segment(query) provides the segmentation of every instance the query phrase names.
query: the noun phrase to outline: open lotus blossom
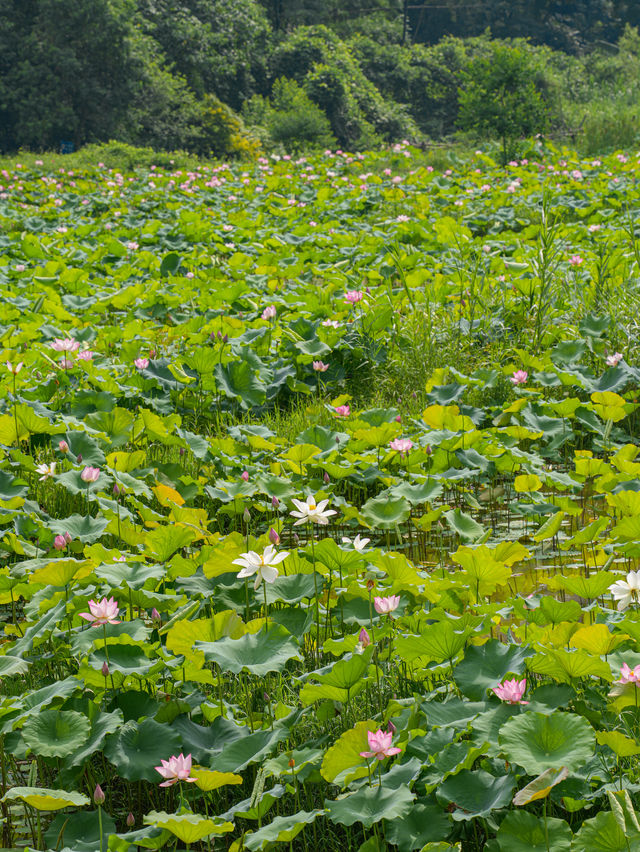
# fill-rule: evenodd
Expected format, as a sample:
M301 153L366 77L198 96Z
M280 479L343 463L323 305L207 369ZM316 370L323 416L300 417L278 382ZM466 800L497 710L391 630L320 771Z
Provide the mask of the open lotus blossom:
M313 370L317 372L324 372L329 369L329 364L326 364L320 360L321 361L313 361L312 364Z
M192 766L192 757L190 753L186 756L181 754L177 756L173 756L168 760L161 759L161 766L154 767L157 772L166 780L159 785L161 787L169 787L181 781L185 781L191 783L196 782L195 778L190 777Z
M395 451L403 455L407 454L413 447L413 443L411 439L405 438L396 438L390 442L390 448Z
M88 349L84 349L77 353L77 358L86 361L91 361L94 356L94 352Z
M400 603L400 598L397 594L385 597L374 597L374 607L377 613L382 614L389 614L396 610Z
M631 602L637 603L640 598L640 571L631 571L627 573L626 580L619 580L609 586L609 590L614 598L617 602L617 609L621 611L627 608Z
M617 352L611 355L606 358L606 365L612 367L616 367L623 358L622 353Z
M507 680L498 686L493 688L493 692L502 700L510 704L528 704L528 701L523 701L522 697L526 689L526 678L519 681L517 679Z
M292 501L298 511L292 511L291 515L299 520L294 521L294 526L306 523L316 523L322 525L327 525L329 521L329 516L337 514L335 510L325 509L329 502L327 499L316 502L316 498L310 495L306 498L306 502L294 499Z
M510 380L514 386L519 385L525 384L528 378L528 373L523 370L516 370L510 378Z
M89 604L90 613L80 613L80 617L91 622L93 626L97 625L116 624L121 623L117 617L119 610L118 604L113 597L107 599L106 597L99 601L89 600Z
M354 304L362 300L364 296L363 291L357 290L351 290L347 292L345 298L348 303Z
M7 370L14 375L17 375L22 369L24 365L23 362L19 362L14 366L9 360L6 363Z
M55 338L50 347L55 351L60 352L76 352L80 347L80 343L72 338Z
M261 555L254 551L250 551L233 561L233 564L242 566L241 571L237 574L238 578L242 579L256 575L254 587L257 590L263 580L267 583L273 583L277 577L279 572L275 566L284 560L290 553L286 551L282 551L277 554L275 547L269 544Z
M134 366L138 369L146 369L149 365L149 359L145 357L139 357L134 360Z
M575 267L579 266L582 264L583 260L581 256L576 254L573 254L569 259L569 264Z
M393 735L391 731L385 732L380 729L375 732L367 731L368 742L370 750L359 753L361 757L370 758L375 758L382 761L386 756L391 756L401 753L401 748L391 746Z
M268 305L263 311L261 317L264 320L269 320L275 317L277 312L275 305Z
M39 481L43 481L50 477L52 477L55 475L56 463L55 461L48 464L41 464L36 467L36 471L39 475Z
M334 408L334 413L338 416L347 418L350 414L350 406L346 405L341 405Z
M86 466L82 471L80 475L82 480L87 483L95 482L99 477L100 473L100 469L89 466Z
M370 538L361 538L358 533L352 542L349 537L342 537L342 544L352 545L354 549L358 552L363 552L370 541Z
M640 664L636 665L632 670L625 661L621 668L621 677L617 682L622 684L631 683L640 683Z

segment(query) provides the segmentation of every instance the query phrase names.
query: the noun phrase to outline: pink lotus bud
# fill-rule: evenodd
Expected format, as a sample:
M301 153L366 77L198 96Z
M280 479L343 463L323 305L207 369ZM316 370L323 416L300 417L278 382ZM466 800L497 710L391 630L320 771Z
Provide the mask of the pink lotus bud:
M272 544L276 547L280 542L280 537L278 533L274 528L270 528L269 533L269 539Z
M68 443L64 440L60 440L58 446L60 452L63 453L68 453L69 451L69 447Z
M110 672L109 667L106 661L105 661L102 666L101 671L102 675L106 678L108 677Z
M325 484L328 484L330 482L330 478L327 472L325 471L323 476L323 480Z
M263 692L263 700L266 702L264 703L268 703L270 702L270 698L269 694L265 692L264 694Z
M249 480L249 475L248 471L245 470L241 475L241 479L246 482L250 481Z
M80 452L77 456L77 462L80 463L82 462L83 458L82 454Z
M388 733L395 734L397 729L390 719L387 724L387 731Z
M243 519L245 524L249 523L251 519L251 515L249 509L245 507L243 514Z
M67 547L67 542L64 535L58 535L54 537L53 545L56 550L63 550Z
M363 626L359 634L359 641L361 645L365 648L371 644L371 640L369 634Z
M156 608L154 607L151 612L151 618L153 623L157 625L157 624L161 625L162 623L162 618L160 614Z
M64 537L65 541L67 544L71 542L72 540L72 538L68 531L64 533Z
M114 497L115 496L119 496L120 494L120 488L119 488L117 483L114 483L113 490Z
M95 805L102 805L105 800L105 795L99 784L97 784L94 791L93 797Z
M275 496L273 496L272 499L272 506L275 510L276 509L278 508L280 503L279 499Z
M129 828L133 827L135 823L135 819L132 813L133 812L129 812L126 818L126 824L128 828Z
M402 421L401 415L397 415L395 418L395 421L399 423L403 422Z

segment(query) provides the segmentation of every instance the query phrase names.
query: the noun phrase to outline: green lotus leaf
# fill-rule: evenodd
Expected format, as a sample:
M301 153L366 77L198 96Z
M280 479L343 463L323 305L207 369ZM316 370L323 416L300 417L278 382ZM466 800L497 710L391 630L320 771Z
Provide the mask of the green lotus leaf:
M289 843L308 825L314 822L319 815L323 814L323 810L318 809L308 812L302 811L290 816L278 816L273 819L270 824L244 836L244 845L250 850L260 850L266 848L271 848L271 843Z
M84 715L75 711L49 709L32 716L25 723L22 729L22 735L26 744L36 755L44 757L64 757L81 746L89 739L90 729L90 722Z
M464 647L468 638L470 631L456 632L451 621L442 621L428 626L417 636L401 636L397 639L396 648L398 654L406 663L413 663L417 661L419 665L426 665L430 662L440 663L446 660L453 660Z
M568 823L563 820L547 817L546 821L531 813L523 811L512 811L503 819L497 834L497 839L501 852L528 852L538 850L546 852L551 849L555 852L571 852L572 833Z
M578 768L593 756L595 745L595 734L585 717L557 711L549 714L530 712L514 717L506 722L499 736L499 743L509 762L522 766L529 775L538 775L549 769L558 769L563 766Z
M511 775L506 775L495 777L482 770L463 770L457 774L450 776L439 786L436 792L437 799L442 802L455 804L457 809L452 812L453 820L460 821L469 820L478 817L487 817L492 811L504 808L510 804L515 786L515 777Z
M566 779L569 775L569 771L567 767L563 767L559 769L549 769L539 775L522 789L516 793L512 802L517 806L522 806L546 797L549 795L552 788Z
M63 848L75 847L78 841L90 844L92 849L100 849L100 822L97 809L93 811L77 811L71 816L67 814L58 814L47 828L44 838L49 848L54 849L61 840ZM112 818L104 810L101 816L103 835L105 839L116 831L116 825Z
M436 843L448 835L451 829L451 822L445 811L432 800L425 802L420 800L415 802L410 811L401 819L393 820L385 826L385 835L388 841L396 845L401 852L407 852L418 849L422 850L427 844ZM444 844L443 848L452 849L448 844Z
M197 843L204 838L227 833L233 830L233 824L229 822L218 822L203 816L191 813L174 814L152 811L144 816L144 824L165 829L188 845Z
M615 814L611 811L602 811L594 817L584 821L580 829L574 837L571 852L626 852L636 844L640 838L637 832L628 836L617 820Z
M12 801L21 800L37 810L48 811L55 811L67 807L83 807L91 803L85 794L56 789L29 787L12 787L3 796L2 801Z
M147 554L155 559L159 562L166 562L177 551L189 545L195 537L195 531L187 527L171 525L173 526L160 526L153 530L145 536L145 550Z
M295 638L291 636L285 628L280 625L273 625L254 634L247 634L237 639L223 638L213 642L194 642L194 649L203 651L206 660L216 662L223 671L229 671L236 674L245 670L260 677L269 672L281 672L289 660L301 658L300 648Z
M508 674L521 675L524 670L526 657L533 655L533 651L527 646L507 645L493 639L483 645L478 646L472 645L467 647L463 660L455 667L454 678L461 692L473 701L481 700L486 697L487 690L499 685Z
M74 514L67 518L56 519L49 522L49 527L55 535L63 535L68 532L72 538L87 543L91 543L97 541L103 534L108 524L108 520L102 517L94 518L91 516L82 516Z
M242 408L246 410L252 407L261 405L265 402L267 389L265 384L246 360L239 360L223 365L218 364L215 370L215 376L219 387L228 397L239 401Z
M398 524L403 523L408 519L410 512L410 503L403 497L391 497L387 495L382 495L369 499L362 507L361 514L365 521L371 528L394 529Z
M144 780L154 782L162 779L154 767L160 764L161 759L167 759L180 753L182 742L180 735L169 727L158 723L151 719L145 719L139 723L132 720L125 723L118 732L111 735L107 738L104 749L105 756L116 767L120 776L130 781Z
M416 796L406 787L401 787L397 789L390 789L381 785L371 786L365 785L355 792L348 794L337 800L325 800L325 807L329 818L333 823L350 826L358 822L368 829L374 824L384 820L393 820L402 819L410 813Z
M484 537L486 531L483 526L475 521L472 517L458 509L454 509L443 514L452 530L459 535L462 540L474 542Z

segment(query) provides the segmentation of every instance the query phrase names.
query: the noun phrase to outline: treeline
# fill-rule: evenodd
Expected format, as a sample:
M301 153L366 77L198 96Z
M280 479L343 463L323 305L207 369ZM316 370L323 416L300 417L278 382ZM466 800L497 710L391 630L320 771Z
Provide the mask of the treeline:
M618 0L559 2L555 0L445 0L423 3L417 0L199 0L0 0L0 151L9 152L24 148L36 151L69 148L110 139L167 150L182 149L203 155L232 156L279 148L293 151L322 146L368 148L405 138L421 144L460 132L501 138L505 157L520 133L547 132L572 136L572 141L586 149L628 145L635 141L640 90L640 38L629 25L640 23L640 4Z

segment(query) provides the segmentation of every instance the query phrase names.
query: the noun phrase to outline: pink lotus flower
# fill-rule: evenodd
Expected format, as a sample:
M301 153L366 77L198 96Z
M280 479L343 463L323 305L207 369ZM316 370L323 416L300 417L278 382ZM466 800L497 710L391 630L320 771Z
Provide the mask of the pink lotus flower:
M80 475L82 480L87 483L96 482L99 477L100 473L100 469L89 466L86 466L82 471Z
M173 756L168 760L161 759L161 766L154 767L157 772L166 780L159 785L161 787L169 787L181 781L185 781L191 783L196 782L195 778L190 777L192 766L192 758L191 754L185 756L181 754L177 756Z
M621 677L618 683L626 684L627 683L634 683L636 684L640 682L640 664L636 665L632 670L627 663L623 663L621 670Z
M510 704L528 704L528 701L523 701L522 697L526 689L526 677L519 682L517 679L507 680L497 687L493 688L493 692L502 700Z
M583 258L579 255L575 254L576 255L572 255L569 259L569 264L575 267L576 267L580 266L583 262Z
M264 320L269 320L275 317L277 312L275 305L270 305L265 308L262 313L261 318Z
M350 406L346 405L340 405L335 408L334 411L337 416L343 417L347 418L350 414Z
M69 451L69 447L68 443L64 440L60 440L58 446L60 452L63 453L68 453Z
M244 470L242 474L241 473L241 478L244 482L248 482L250 477L249 478L249 474L247 470Z
M370 758L375 758L382 761L385 757L395 755L401 752L400 748L391 746L393 736L393 732L384 732L381 729L375 732L367 732L368 742L370 750L359 753L361 757Z
M390 442L390 448L395 451L403 455L407 454L413 446L411 439L405 438L396 438Z
M56 550L64 550L71 541L72 539L69 533L66 531L64 535L60 534L55 536L54 540L53 545Z
M377 613L382 614L389 614L396 610L400 603L400 597L397 595L392 595L387 597L378 597L374 598L374 607Z
M149 365L149 359L144 357L140 357L134 360L134 366L138 369L146 369Z
M137 250L139 248L139 244L137 242L133 241L128 241L130 242L127 242L126 246L128 250L133 251Z
M510 380L514 386L521 385L525 384L528 378L528 373L523 370L516 370L510 378Z
M94 356L94 352L88 349L78 351L77 358L86 361L91 361Z
M363 291L357 290L351 290L347 292L345 298L348 303L354 304L362 300L364 296Z
M329 364L326 364L321 361L313 361L312 364L313 370L317 372L325 372L329 368Z
M617 353L618 352L608 356L606 359L606 365L612 367L616 367L623 358L622 353Z
M80 347L80 343L70 338L60 339L62 338L55 338L50 347L55 351L60 352L76 352Z
M81 617L92 623L92 626L111 624L117 624L121 622L116 618L119 611L118 604L112 596L110 599L105 598L98 602L93 600L89 600L89 604L90 613L79 613Z

